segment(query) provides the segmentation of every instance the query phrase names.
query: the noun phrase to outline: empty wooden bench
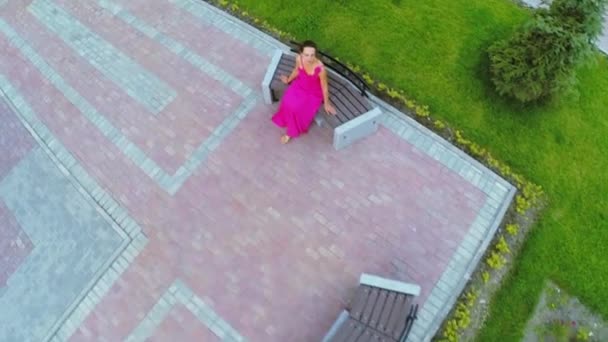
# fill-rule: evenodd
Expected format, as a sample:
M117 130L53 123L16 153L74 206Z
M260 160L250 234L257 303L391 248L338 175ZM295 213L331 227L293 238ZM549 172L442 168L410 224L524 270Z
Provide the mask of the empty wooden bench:
M325 112L322 105L315 119L318 125L322 125L323 121L333 128L333 145L337 150L376 131L378 126L378 120L381 113L380 109L372 105L367 96L367 86L361 78L341 63L321 51L317 51L318 56L327 69L330 102L336 107L337 115L330 115ZM280 75L289 75L295 66L295 54L277 50L272 59L262 83L263 100L268 104L279 101L287 86L280 79ZM298 43L291 42L294 46L292 52L297 51Z
M401 282L362 273L356 293L347 310L343 311L324 338L323 342L405 342L416 317L418 306L412 303L414 297L420 294L420 286Z

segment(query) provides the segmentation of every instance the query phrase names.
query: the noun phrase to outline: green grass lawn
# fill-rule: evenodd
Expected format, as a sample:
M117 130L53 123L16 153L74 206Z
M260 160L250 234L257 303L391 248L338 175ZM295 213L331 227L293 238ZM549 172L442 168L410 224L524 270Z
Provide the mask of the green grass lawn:
M542 186L549 198L549 205L532 231L512 272L492 305L491 318L481 333L480 341L516 341L521 338L524 326L535 305L545 279L550 278L595 311L608 318L608 259L603 252L608 244L608 66L606 58L598 54L596 64L580 69L577 89L544 106L525 108L505 102L493 93L488 83L484 53L486 47L498 38L505 37L530 16L530 12L507 0L376 0L297 1L289 0L240 0L239 4L255 17L267 20L271 25L294 35L300 40L310 38L316 40L320 48L362 67L376 79L402 90L417 102L429 105L432 115L465 132L465 136L486 147L497 157L534 182Z

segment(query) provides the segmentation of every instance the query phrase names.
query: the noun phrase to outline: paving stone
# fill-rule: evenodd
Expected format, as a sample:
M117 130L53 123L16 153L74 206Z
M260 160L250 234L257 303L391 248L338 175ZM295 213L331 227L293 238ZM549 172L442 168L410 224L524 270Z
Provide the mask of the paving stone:
M21 228L26 232L37 249L31 251L29 257L11 277L11 282L6 292L1 297L3 308L13 308L0 310L0 318L4 323L0 329L0 340L18 340L41 339L45 337L55 320L59 318L70 305L72 301L99 272L104 260L110 257L121 245L120 237L115 234L109 223L100 217L90 202L83 198L66 178L39 149L35 149L13 169L11 175L0 181L0 203L3 201L20 223ZM30 312L39 312L40 304L45 306L45 315L24 314ZM36 214L27 209L30 205L36 205ZM47 284L43 287L30 288L31 284ZM79 234L74 234L71 227L78 227ZM29 329L32 325L43 329Z
M62 331L74 340L215 340L286 341L295 331L305 340L320 340L363 271L422 285L417 303L434 307L423 311L413 330L424 340L441 310L439 298L451 298L461 270L465 270L493 221L508 186L404 115L386 110L381 128L364 142L336 152L331 145L331 130L317 127L285 146L277 142L281 132L268 121L277 105L262 105L259 83L274 50L283 46L198 0L150 0L73 2L68 0L37 0L31 3L7 2L0 17L0 49L5 57L0 64L0 87L19 112L5 111L14 122L30 126L34 139L23 128L6 141L0 133L0 153L12 146L24 146L0 166L0 185L42 143L69 172L56 172L81 185L104 209L78 191L71 197L50 221L67 220L72 235L62 234L65 245L52 253L90 252L55 265L58 272L78 271L71 288L52 294L58 301L39 333L39 340ZM66 316L62 329L51 331L53 322L83 289L87 293L77 310ZM81 202L94 207L94 233L82 228L87 222ZM11 283L19 272L29 272L22 261L14 261ZM16 214L12 204L7 206L15 217L36 212L24 204ZM60 195L43 191L37 199L44 203ZM81 234L101 244L92 246L78 242ZM58 181L41 173L40 182L58 186ZM0 302L13 293L0 288ZM93 290L84 287L94 279L101 279ZM101 242L114 240L118 245L112 250ZM115 259L109 268L98 269Z

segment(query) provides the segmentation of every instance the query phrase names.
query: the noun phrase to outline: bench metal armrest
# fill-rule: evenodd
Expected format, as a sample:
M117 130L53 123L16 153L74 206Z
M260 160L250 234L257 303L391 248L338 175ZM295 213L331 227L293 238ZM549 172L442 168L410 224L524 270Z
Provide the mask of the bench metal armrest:
M419 285L412 284L398 281L392 280L377 276L364 273L360 275L360 284L384 289L396 292L398 292L414 296L419 296L421 289Z

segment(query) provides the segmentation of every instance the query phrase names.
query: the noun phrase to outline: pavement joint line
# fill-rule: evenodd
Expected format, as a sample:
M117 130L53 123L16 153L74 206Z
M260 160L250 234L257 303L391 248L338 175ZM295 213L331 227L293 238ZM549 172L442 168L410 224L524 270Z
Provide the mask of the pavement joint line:
M213 25L217 28L239 39L245 43L253 46L259 51L271 58L277 48L281 48L284 51L290 51L288 47L269 35L261 33L258 29L232 16L228 15L223 11L207 3L206 0L168 0L173 4L190 13L209 25ZM240 34L235 34L234 30L238 28ZM256 43L259 41L263 42L263 45ZM228 27L233 27L232 32Z
M110 225L123 241L115 254L105 262L100 271L84 288L50 330L43 341L48 341L56 338L58 334L71 335L79 324L67 324L71 322L82 322L100 300L96 293L100 290L98 286L104 276L110 272L113 264L127 249L131 247L134 241L120 224L113 219L113 211L109 211L100 204L92 195L93 189L99 193L106 194L104 190L99 186L60 142L51 134L49 129L40 121L34 111L24 100L15 88L10 83L4 74L0 74L0 96L4 97L6 101L23 125L40 147L56 166L70 164L69 172L66 177L84 199L90 203ZM135 251L138 255L145 245L141 243ZM40 131L47 137L46 141L41 138ZM140 232L137 241L146 236ZM130 222L140 228L134 220L129 218ZM115 201L114 208L122 208ZM15 102L20 103L20 107L15 107ZM4 21L0 19L0 27ZM36 131L33 126L38 127ZM80 313L85 311L86 315ZM122 209L126 214L127 210Z
M170 103L174 100L177 95L176 91L157 77L95 33L90 30L67 12L50 1L46 0L35 0L27 6L28 11L50 30L56 34L68 46L123 90L128 95L143 106L151 113L157 115ZM133 78L128 78L124 76L133 73L140 76Z
M154 332L171 311L177 304L181 304L187 309L203 324L218 337L224 341L229 340L247 341L230 324L223 319L207 304L199 297L180 279L176 279L159 298L156 303L146 315L146 318L137 326L133 330L126 339L126 341L133 342L144 341L153 336Z
M177 48L180 52L185 50L188 54L188 57L181 56L186 60L216 80L220 82L225 86L245 98L249 96L253 91L245 85L237 78L229 74L205 59L201 56L189 50L186 46L164 34L148 24L141 20L119 5L109 0L98 0L99 6L111 12L118 18L126 22L125 18L132 18L131 26L167 48L172 51Z
M20 50L45 77L64 94L69 101L92 123L97 127L102 134L112 140L119 149L162 188L171 195L175 194L193 173L206 159L209 153L215 150L237 125L226 125L233 128L218 133L216 128L212 134L199 145L192 155L197 157L187 159L173 176L166 173L138 147L130 141L85 99L73 88L37 54L35 50L10 27L4 20L0 18L0 32L7 36L15 47L20 46ZM248 89L239 95L244 95L242 102L223 122L229 122L236 119L238 123L249 113L261 96L252 90ZM155 166L154 173L142 167L145 162ZM25 104L22 98L14 102L18 105ZM48 145L56 144L54 138ZM166 183L162 181L166 178L171 180ZM11 94L7 92L7 98L11 99ZM238 88L247 87L241 84ZM220 72L218 67L214 72ZM221 71L227 75L228 73Z

